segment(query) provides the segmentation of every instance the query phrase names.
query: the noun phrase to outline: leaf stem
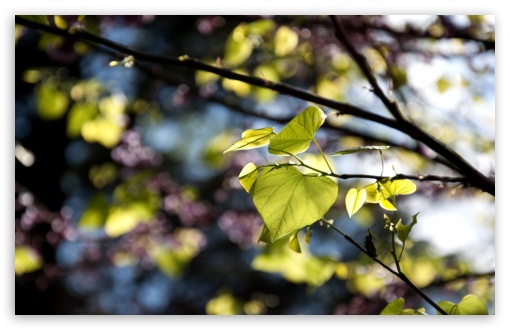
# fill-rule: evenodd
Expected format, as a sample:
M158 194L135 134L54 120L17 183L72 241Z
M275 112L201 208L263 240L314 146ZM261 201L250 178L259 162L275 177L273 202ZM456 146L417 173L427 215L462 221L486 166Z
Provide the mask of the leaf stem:
M313 140L325 161L330 171L330 174L333 174L333 172L332 168L329 163L324 152L323 151L320 145L315 138Z
M398 272L389 267L376 257L371 255L367 250L347 234L332 224L328 222L323 219L321 219L322 222L344 237L345 239L356 247L365 254L391 273L396 276L409 286L413 290L434 308L439 312L444 315L448 315L449 314L445 311L421 290L417 287L408 279L406 275L401 272Z

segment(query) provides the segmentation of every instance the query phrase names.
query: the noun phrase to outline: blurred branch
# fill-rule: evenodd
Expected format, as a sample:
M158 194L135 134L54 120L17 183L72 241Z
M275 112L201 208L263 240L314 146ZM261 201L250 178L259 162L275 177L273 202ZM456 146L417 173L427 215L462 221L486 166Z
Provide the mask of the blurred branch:
M495 277L495 271L488 271L490 272L480 273L464 274L453 278L445 279L439 279L432 282L423 288L426 288L436 286L442 286L455 282L459 281L472 280L477 280L483 278L491 278Z
M225 78L241 81L256 86L271 89L280 93L293 96L300 99L318 104L337 110L342 114L348 114L384 125L398 130L423 143L457 167L466 178L469 184L495 196L495 183L476 170L459 155L412 123L403 118L395 102L388 100L377 85L375 79L368 66L365 58L354 49L346 37L336 20L332 18L334 23L337 36L352 48L352 54L356 55L357 62L372 83L375 92L394 116L395 120L372 113L347 103L343 103L321 97L308 91L283 83L279 83L247 75L239 74L227 69L210 65L200 60L186 56L164 56L147 53L135 50L79 29L73 29L68 31L35 22L16 16L15 23L68 38L91 41L135 57L137 61L145 61L183 67L210 72Z
M376 95L392 114L399 125L398 129L418 141L420 141L444 157L459 169L460 173L464 175L472 185L481 189L495 196L495 182L491 180L477 170L461 156L444 144L424 131L412 122L403 117L396 101L388 99L379 86L375 77L366 59L362 54L358 52L348 38L346 33L341 23L334 16L330 16L335 30L335 35L345 47L366 77L369 82L372 86L374 94Z

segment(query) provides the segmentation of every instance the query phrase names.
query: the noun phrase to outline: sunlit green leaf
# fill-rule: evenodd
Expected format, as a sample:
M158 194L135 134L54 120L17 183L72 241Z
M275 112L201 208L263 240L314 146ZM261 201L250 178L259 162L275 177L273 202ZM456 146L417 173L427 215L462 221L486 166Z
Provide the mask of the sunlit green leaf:
M383 184L383 185L391 196L402 195L406 195L414 193L416 190L416 186L412 181L405 179L401 179L399 180L388 181Z
M206 313L209 315L237 315L242 313L243 302L239 299L235 298L230 292L221 292L212 299L207 302L206 307Z
M347 211L349 215L349 217L351 217L361 208L365 201L367 195L365 189L362 189L358 190L355 188L351 188L346 195L345 202Z
M243 168L239 175L239 179L241 184L245 190L249 193L252 186L255 182L257 178L257 167L252 163L247 163Z
M462 299L460 303L456 304L452 302L448 301L441 301L437 304L446 312L450 315L488 315L487 307L485 305L479 298L473 295L469 294Z
M388 200L386 199L384 199L379 201L379 205L384 209L391 211L395 211L397 210L395 206Z
M405 225L403 224L401 218L396 225L397 231L397 236L403 244L404 243L405 243L412 228L416 223L417 225L417 217L419 213L418 213L414 215L413 214L412 221L409 225Z
M274 43L274 47L275 55L279 57L286 56L294 50L298 44L299 39L298 34L288 27L286 26L282 26L275 32Z
M332 156L344 155L349 154L361 152L365 151L384 150L389 148L389 146L359 146L361 147L357 147L344 150L333 153Z
M322 110L314 106L309 106L294 118L277 134L272 138L269 144L269 152L276 155L298 154L307 150L319 127L323 124L326 117Z
M41 268L43 264L43 261L40 255L32 248L28 246L16 245L15 248L15 274L18 275L23 275L23 274L35 271Z
M242 133L242 139L236 142L223 153L225 153L236 150L243 150L252 149L260 147L267 145L270 141L275 135L272 127L265 127L267 128L253 129L247 130Z
M311 224L323 217L335 202L338 192L338 187L331 179L324 177L310 176L302 173L294 167L285 166L281 167L270 167L263 170L252 188L253 201L264 222L270 231L271 235L271 242L293 231Z
M260 19L249 23L249 33L251 34L263 36L269 32L274 28L276 24L274 20L270 19Z
M443 93L447 91L450 87L451 85L450 81L446 78L445 77L441 77L436 83L437 88L439 92L439 93Z

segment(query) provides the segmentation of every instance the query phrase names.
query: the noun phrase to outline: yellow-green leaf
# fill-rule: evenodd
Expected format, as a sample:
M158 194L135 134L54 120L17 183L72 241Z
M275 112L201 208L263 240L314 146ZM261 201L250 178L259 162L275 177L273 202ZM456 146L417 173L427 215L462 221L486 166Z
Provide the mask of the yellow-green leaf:
M328 177L309 176L290 166L267 167L260 174L252 188L253 201L264 222L271 233L271 243L279 238L313 223L322 218L335 202L338 192L338 186Z
M468 294L462 299L460 303L456 304L452 302L448 301L441 301L437 304L446 312L450 315L488 315L487 309L484 303L477 297L471 294Z
M405 195L414 193L416 190L416 185L411 181L407 179L400 179L402 180L398 180L388 181L385 183L383 185L391 196L401 195Z
M351 188L346 195L345 202L347 211L350 217L356 213L361 207L364 203L367 195L366 190L364 189L357 190L356 188Z
M257 178L257 167L252 163L247 163L243 168L239 175L239 180L244 189L249 193L252 186L256 180Z
M271 139L275 136L275 134L272 127L265 127L267 128L253 129L247 130L242 133L242 139L236 142L223 153L236 150L243 150L252 149L264 146L268 144Z
M301 253L301 250L298 238L298 232L300 231L296 231L291 237L289 244L290 249L297 253Z
M15 248L15 275L22 275L26 273L32 272L41 268L43 264L43 261L39 254L32 248L28 246L16 245Z
M67 94L59 90L49 83L45 83L40 86L36 89L37 95L37 105L39 114L42 119L47 120L55 120L61 118L65 113L67 109L69 101Z
M417 217L419 213L418 213L414 215L413 214L412 221L409 225L405 225L403 224L401 219L400 218L396 226L397 230L397 236L403 244L404 243L405 243L412 228L416 223L417 225Z
M390 201L386 200L388 199L384 199L379 201L379 205L384 209L391 211L395 211L397 210Z
M277 134L271 139L268 149L270 153L277 155L299 154L307 150L317 131L322 124L323 124L326 117L322 110L314 106L308 107L295 117Z

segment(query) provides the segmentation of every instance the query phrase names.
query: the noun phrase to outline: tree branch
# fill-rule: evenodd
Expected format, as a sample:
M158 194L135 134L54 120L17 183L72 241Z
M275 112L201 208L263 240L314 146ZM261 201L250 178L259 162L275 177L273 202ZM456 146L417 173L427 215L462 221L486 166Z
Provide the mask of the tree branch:
M125 46L81 30L75 29L68 31L35 22L16 16L15 23L75 40L79 39L97 43L128 55L132 55L138 60L183 67L210 72L225 78L241 81L256 86L271 89L280 93L293 96L300 99L318 104L337 110L342 114L348 114L384 125L403 132L428 146L457 167L464 174L471 185L495 196L495 184L475 169L459 155L411 123L400 120L395 120L372 113L347 103L343 103L321 97L313 93L287 84L268 81L268 80L236 73L224 68L213 66L197 59L186 56L179 57L155 55L131 49ZM395 104L387 100L389 109L393 109L392 114L397 118L401 117Z
M420 141L436 152L444 157L459 169L459 170L469 181L474 186L495 196L495 183L477 170L461 156L441 142L433 137L411 122L403 117L397 103L393 100L389 100L378 85L375 77L366 59L362 54L358 52L349 40L342 25L334 16L330 16L335 30L335 35L345 47L366 77L369 82L372 86L374 92L391 113L399 125L398 129L418 141Z

